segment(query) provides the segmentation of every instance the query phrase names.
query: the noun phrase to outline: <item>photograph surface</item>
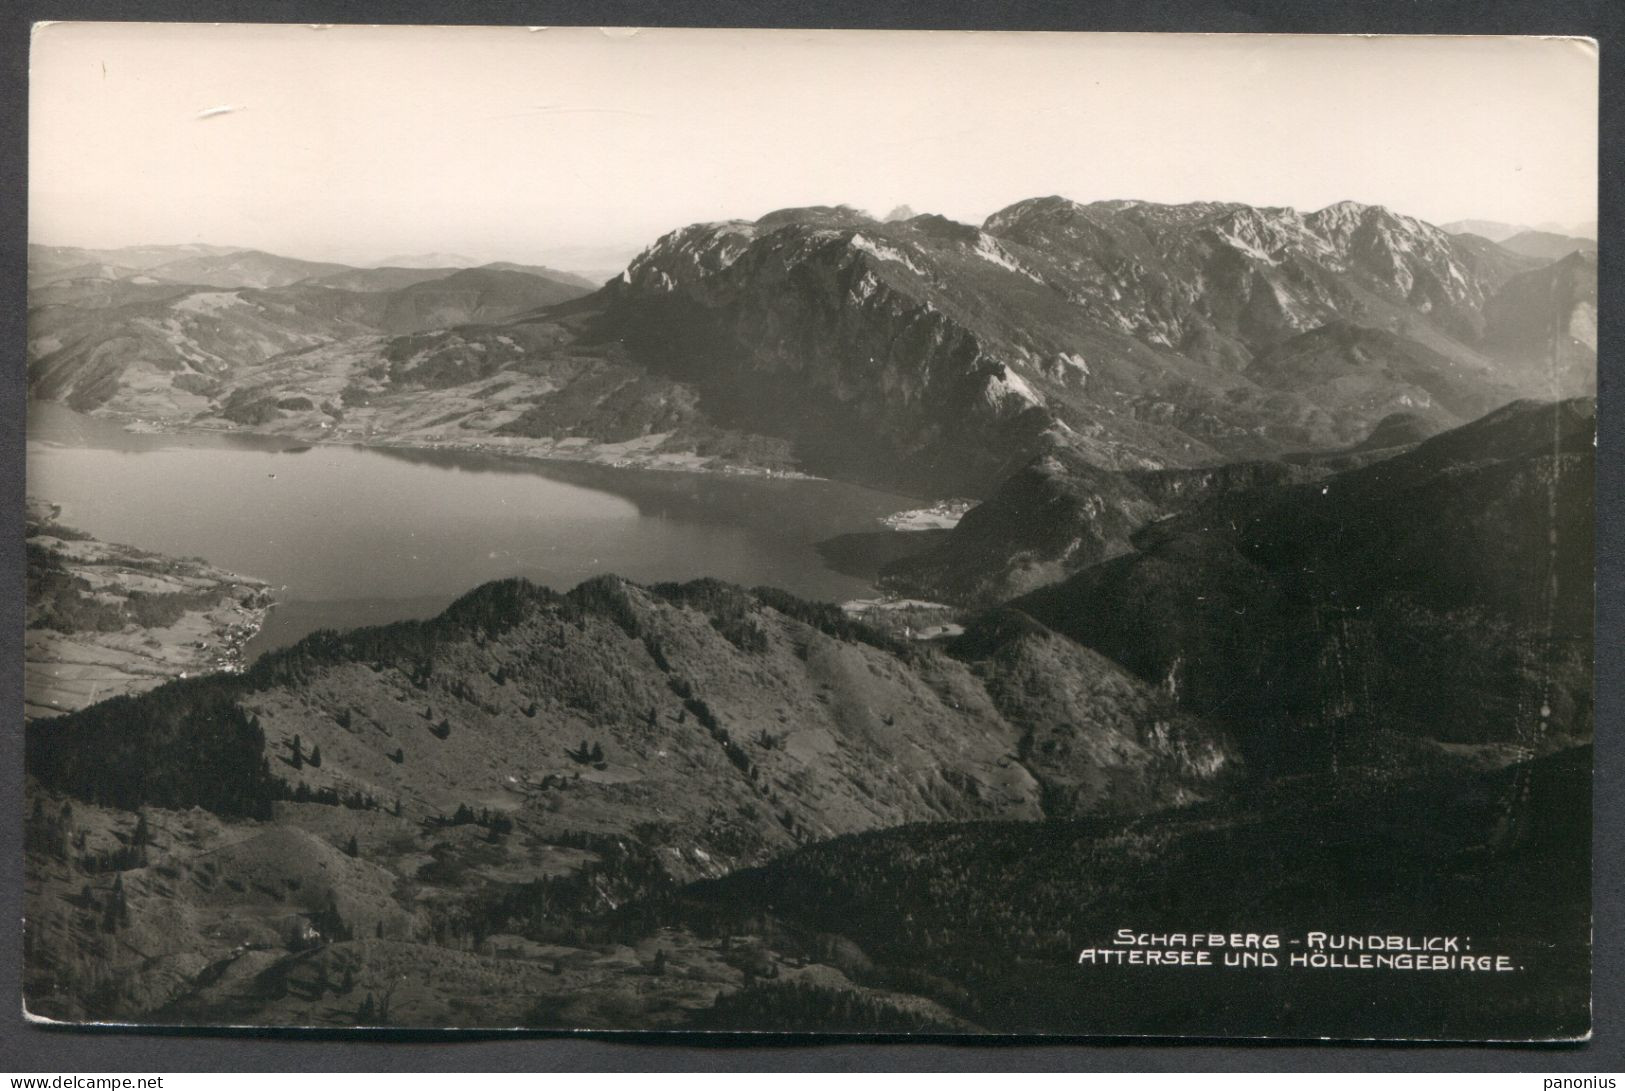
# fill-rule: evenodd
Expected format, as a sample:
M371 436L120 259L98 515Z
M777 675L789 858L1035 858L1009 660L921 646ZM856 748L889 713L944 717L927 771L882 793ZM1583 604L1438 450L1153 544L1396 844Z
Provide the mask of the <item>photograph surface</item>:
M54 23L35 27L30 72L25 684L24 1008L34 1020L143 1026L486 1029L1557 1041L1590 1034L1598 51L1580 39Z

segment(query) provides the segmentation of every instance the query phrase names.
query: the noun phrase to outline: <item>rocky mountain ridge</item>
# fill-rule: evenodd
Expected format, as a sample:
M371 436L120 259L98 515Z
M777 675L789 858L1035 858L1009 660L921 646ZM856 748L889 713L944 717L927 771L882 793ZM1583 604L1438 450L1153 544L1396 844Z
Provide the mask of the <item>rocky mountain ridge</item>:
M838 442L795 419L753 420L761 430L790 435L813 464L848 456L986 484L1054 444L1071 446L1097 465L1124 468L1211 463L1353 444L1392 411L1419 407L1449 426L1480 415L1523 391L1517 371L1485 350L1482 311L1525 260L1457 241L1438 229L1379 207L1342 203L1310 214L1223 204L1168 206L1042 198L1002 209L979 228L929 216L881 224L849 208L787 210L756 220L693 225L662 238L607 287L607 326L642 356L685 377L708 377L720 411L744 417L755 387L795 391L790 399ZM1375 377L1365 392L1336 381L1309 386L1270 366L1299 337L1361 342L1356 362ZM1336 378L1336 360L1316 365Z
M784 209L755 220L689 225L658 240L599 292L559 303L580 286L508 292L497 267L422 281L410 270L337 272L297 286L299 301L254 316L246 333L193 338L182 319L173 335L117 324L91 340L77 336L84 325L138 304L163 311L187 304L156 286L104 279L74 307L72 281L39 284L32 349L35 394L184 425L198 417L232 426L219 410L249 385L268 393L257 425L320 440L340 426L301 383L325 360L354 360L361 371L376 370L402 348L376 335L437 325L484 324L462 338L462 371L496 379L469 394L485 412L437 413L423 395L402 395L387 420L444 420L459 440L479 444L521 418L546 424L548 442L633 440L695 456L703 441L671 437L672 406L706 436L726 434L734 451L771 450L767 466L875 481L935 495L981 495L1035 456L1065 447L1095 466L1122 470L1211 465L1353 446L1393 412L1417 412L1438 428L1458 425L1518 396L1586 393L1595 386L1582 350L1555 375L1542 364L1551 349L1486 317L1520 307L1501 296L1540 264L1476 236L1454 235L1384 208L1344 202L1310 213L1223 203L1073 202L1053 196L1015 203L976 227L925 214L881 223L850 207ZM579 358L622 352L626 383L531 387L513 377L536 367L521 354L515 374L483 368L474 353L501 337ZM635 437L598 423L626 415L607 403L632 389L647 408ZM389 287L400 302L378 310L376 292L354 301L314 294L320 283ZM280 354L311 352L312 367L282 368ZM540 340L514 332L530 325L555 331ZM478 272L487 280L471 292L455 283Z

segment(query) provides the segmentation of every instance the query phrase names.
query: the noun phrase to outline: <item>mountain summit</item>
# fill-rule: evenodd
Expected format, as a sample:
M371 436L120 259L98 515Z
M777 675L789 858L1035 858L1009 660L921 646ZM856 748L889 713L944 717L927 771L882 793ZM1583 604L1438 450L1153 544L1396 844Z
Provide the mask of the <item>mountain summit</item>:
M804 470L940 495L982 495L1036 456L1063 449L1104 470L1158 470L1353 447L1393 413L1413 414L1431 431L1461 424L1519 396L1589 394L1594 388L1594 265L1576 264L1557 295L1539 291L1546 263L1473 235L1456 235L1382 206L1343 201L1312 212L1221 202L1074 201L1054 195L1019 201L975 225L896 208L883 222L851 206L788 207L757 218L686 225L658 239L601 289L551 270L498 264L470 270L348 269L248 252L190 254L133 276L118 266L42 265L31 314L31 388L37 396L72 398L77 407L244 423L245 390L253 390L253 424L308 438L331 435L351 409L368 409L365 431L414 443L398 423L430 421L476 440L496 429L545 444L638 442L663 457ZM392 339L441 328L431 384L383 382L426 345ZM231 283L230 293L199 294L184 285ZM247 296L240 283L264 284L275 295ZM350 389L355 406L325 396Z
M1357 444L1390 412L1418 409L1448 427L1485 412L1521 393L1519 370L1483 351L1484 307L1522 263L1380 206L1341 202L1311 213L1226 203L1078 202L1045 196L995 212L979 227L929 215L881 223L844 209L789 209L751 220L691 225L657 240L605 292L606 332L625 341L647 366L692 380L719 411L755 430L789 436L809 466L842 475L882 466L891 480L926 488L981 488L1038 451L1064 444L1098 465L1126 469L1200 464ZM1370 379L1364 384L1307 381L1302 369L1321 344L1286 345L1327 326L1345 331L1319 339ZM1330 376L1341 366L1329 357L1313 366Z

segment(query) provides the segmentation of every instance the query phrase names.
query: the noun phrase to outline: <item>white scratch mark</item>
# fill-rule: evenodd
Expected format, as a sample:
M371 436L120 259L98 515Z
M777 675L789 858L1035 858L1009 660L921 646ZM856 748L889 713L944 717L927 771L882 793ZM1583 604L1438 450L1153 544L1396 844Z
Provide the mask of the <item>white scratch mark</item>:
M202 120L223 115L245 108L240 106L224 105L206 108L198 112L195 119Z

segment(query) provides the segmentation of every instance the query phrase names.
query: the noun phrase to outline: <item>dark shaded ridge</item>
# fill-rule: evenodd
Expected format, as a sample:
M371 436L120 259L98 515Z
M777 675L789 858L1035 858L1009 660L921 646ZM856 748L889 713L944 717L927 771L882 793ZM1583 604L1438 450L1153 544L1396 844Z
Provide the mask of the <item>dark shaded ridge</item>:
M432 656L438 645L451 639L477 633L496 637L518 624L537 607L565 603L568 597L519 577L486 583L461 596L436 617L359 628L342 632L329 629L317 630L291 646L266 652L242 676L247 691L262 690L281 683L298 683L312 667L340 661L418 661Z
M262 731L239 705L241 696L279 686L298 688L331 663L363 663L378 671L392 666L420 684L434 672L437 655L443 645L468 638L481 641L498 638L540 609L555 609L564 620L577 622L590 615L608 619L646 646L662 670L670 670L657 640L643 632L620 577L602 575L561 594L521 578L493 581L463 595L437 617L343 631L318 630L291 646L266 653L245 672L172 681L139 696L118 698L27 728L25 769L47 786L116 806L202 807L224 815L266 817L273 801L291 797L287 783L272 774ZM767 642L748 615L753 605L767 606L839 640L859 641L900 656L912 652L912 646L850 619L835 606L808 602L771 587L749 591L707 578L687 584L662 584L648 590L658 597L708 613L712 626L744 651L761 650Z
M242 675L218 675L173 681L141 695L115 698L26 729L25 769L44 784L98 803L130 808L145 804L178 809L197 805L226 816L269 817L271 802L291 796L286 782L272 774L262 731L237 703L243 694L285 684L297 686L319 666L339 661L388 662L414 673L429 669L439 643L469 633L501 634L537 606L565 601L554 592L519 578L486 584L459 599L437 618L358 629L345 633L322 629L290 647L267 653Z
M1139 531L1134 553L1105 562L1014 603L1040 621L1113 659L1176 697L1189 710L1230 724L1254 767L1270 773L1324 770L1357 758L1377 739L1393 735L1530 754L1590 738L1594 453L1591 441L1594 403L1585 399L1553 404L1517 403L1408 452L1320 483L1229 494Z
M878 567L881 586L897 593L968 606L989 606L1061 581L1068 575L1131 550L1134 535L1151 522L1225 494L1313 480L1326 474L1323 468L1268 461L1239 462L1207 467L1124 471L1102 470L1074 451L1061 448L1038 457L1007 478L950 531L893 534L895 557ZM835 540L820 545L823 552L876 553L880 550L860 537L854 542Z
M782 952L836 963L861 984L927 996L980 1027L1007 1032L1309 1036L1505 1037L1582 1035L1589 1028L1589 817L1591 750L1586 746L1482 776L1456 771L1395 784L1375 777L1283 783L1243 806L1223 801L1136 819L914 825L835 838L797 851L773 863L650 897L619 912L608 934L634 936L677 924L708 936L758 936ZM1291 969L1286 959L1306 949L1283 943L1312 929L1333 933L1388 934L1400 921L1410 933L1466 936L1474 954L1505 954L1517 968L1510 972L1334 972ZM1282 969L1176 969L1077 965L1079 949L1107 945L1124 924L1144 932L1279 932Z
M804 600L778 588L762 586L751 591L761 603L793 619L808 625L837 640L860 642L906 659L918 649L913 643L894 636L848 616L837 605Z
M594 340L621 340L648 370L696 386L706 416L723 427L781 437L792 443L798 465L821 474L928 494L982 491L1049 444L1043 435L1055 418L1043 407L997 417L982 411L987 380L1005 369L986 355L983 334L917 306L914 295L883 292L892 303L851 304L871 270L865 261L850 261L849 232L825 239L804 210L788 210L785 222L759 237L729 264L704 249L705 275L667 291L648 291L646 269L631 283L613 282L605 289L605 318L587 335ZM876 381L888 369L931 396L906 396ZM653 253L682 244L669 237Z
M132 809L146 804L178 810L198 805L222 815L269 818L271 802L286 795L286 784L272 775L261 729L235 702L236 688L218 678L175 681L139 697L120 696L57 719L27 726L23 758L26 771L48 786L61 788L94 803Z
M968 660L978 659L996 655L1020 639L1028 637L1043 637L1051 634L1051 630L1020 609L1001 606L979 614L967 625L964 633L946 643L947 650L957 658Z

